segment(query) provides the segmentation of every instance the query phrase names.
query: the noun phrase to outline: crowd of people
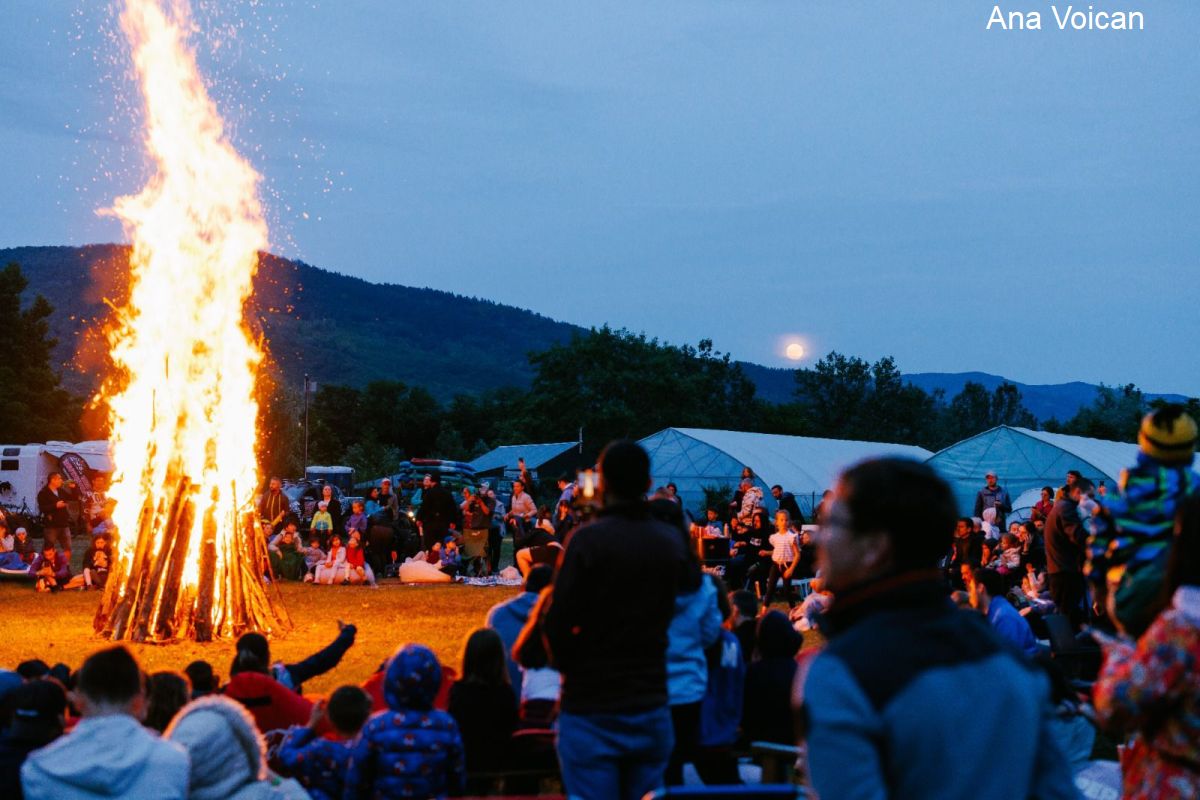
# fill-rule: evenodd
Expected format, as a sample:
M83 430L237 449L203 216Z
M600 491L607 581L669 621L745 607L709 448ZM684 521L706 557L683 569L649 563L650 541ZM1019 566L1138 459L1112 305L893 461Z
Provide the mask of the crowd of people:
M972 517L959 517L953 492L927 465L898 458L865 461L845 471L817 510L819 528L811 529L781 487L771 489L778 508L771 516L750 474L730 504L690 523L671 486L653 491L647 454L633 441L612 442L600 456L597 502L581 506L569 481L561 485L563 504L581 516L545 561L528 560L523 593L494 607L465 643L460 669L448 668L421 644L403 644L374 674L314 701L302 684L335 667L354 640L355 628L345 625L330 645L297 665L274 662L264 636L244 633L224 685L208 663L146 677L125 648L108 648L90 656L78 671L31 661L0 677L0 794L31 797L134 796L151 784L157 797L436 797L488 791L498 773L519 780L554 771L572 798L634 798L684 780L686 765L706 784L737 784L749 741L796 746L798 775L822 797L1077 797L1079 780L1115 781L1127 797L1200 797L1200 481L1191 470L1198 428L1183 411L1168 406L1143 421L1140 457L1111 494L1074 472L1059 489L1048 488L1028 519L1004 528L1013 509L997 475L989 474ZM1071 682L1039 630L1059 618L1104 655L1092 680ZM468 494L445 528L487 537ZM809 573L816 590L789 612L771 606L777 589L791 608L791 582ZM715 539L724 571L703 563ZM427 545L446 544L442 530L423 528ZM1106 744L1122 761L1097 762ZM806 648L801 629L821 632Z

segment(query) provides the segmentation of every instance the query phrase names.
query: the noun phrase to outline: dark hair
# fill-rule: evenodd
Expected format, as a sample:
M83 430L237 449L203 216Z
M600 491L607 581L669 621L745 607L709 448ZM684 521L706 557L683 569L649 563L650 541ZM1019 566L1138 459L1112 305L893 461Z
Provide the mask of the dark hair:
M378 499L379 493L379 488L373 486L368 489L366 497L368 499Z
M211 664L203 660L196 660L187 665L184 671L192 685L192 697L194 698L215 692L217 690L215 673Z
M85 660L79 672L78 691L92 703L120 706L129 703L144 692L143 674L131 652L123 644L95 652Z
M909 459L893 457L867 460L848 469L840 478L842 500L849 514L848 526L854 534L884 533L891 539L893 564L897 572L934 567L951 546L958 512L955 498L949 486L928 465Z
M1077 481L1082 478L1081 472L1077 470L1068 470L1067 473L1068 476L1074 476Z
M26 682L44 677L49 673L50 669L49 665L40 659L29 659L18 664L16 671Z
M770 487L770 490L773 491L778 488L782 493L783 490L781 485L779 484L775 484Z
M248 632L239 637L236 644L236 650L239 654L243 651L248 651L256 655L265 664L270 664L270 659L269 642L263 634L255 632Z
M1079 477L1074 485L1074 489L1084 493L1091 493L1094 489L1094 484L1087 478Z
M371 714L373 702L370 696L360 687L352 685L338 687L331 695L326 708L330 722L337 732L347 737L356 736Z
M598 464L603 480L604 492L611 497L620 500L634 500L644 495L650 482L650 460L645 450L637 443L627 438L609 443L601 453Z
M525 578L524 591L527 592L539 593L545 588L551 584L554 574L553 568L547 564L539 564L531 569Z
M956 527L959 522L967 524L968 528L973 528L975 523L972 517L962 516L964 517L958 517L955 523Z
M753 619L758 615L759 605L758 599L752 591L742 589L733 592L730 598L732 605L738 612L741 616Z
M477 628L468 635L464 648L462 667L462 681L492 686L510 683L503 641L495 630L490 628Z
M162 733L179 710L190 701L192 687L189 680L185 675L169 671L162 671L150 675L148 682L148 701L144 725Z
M1055 490L1050 486L1043 486L1040 491L1049 493L1052 499L1055 494Z
M976 568L973 572L973 578L976 584L982 585L986 590L989 596L993 598L1004 596L1003 580L999 574L995 570L983 568Z

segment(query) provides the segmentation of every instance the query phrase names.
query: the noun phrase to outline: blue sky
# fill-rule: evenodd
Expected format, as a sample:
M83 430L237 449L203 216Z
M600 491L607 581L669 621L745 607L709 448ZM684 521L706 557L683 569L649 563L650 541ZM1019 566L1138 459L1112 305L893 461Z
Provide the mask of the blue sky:
M1148 390L1200 394L1200 221L1200 4L1187 0L1092 4L1144 11L1147 30L1138 33L1060 32L1040 0L1000 4L1006 10L1041 10L1043 32L985 31L992 3L974 0L553 2L206 2L199 9L198 47L238 143L264 175L275 250L350 275L484 296L587 326L609 322L680 342L709 337L739 358L781 366L781 338L799 334L811 351L894 357L906 372L985 370L1034 384L1075 380L1136 383ZM0 37L0 246L119 241L120 229L93 213L143 178L128 79L105 4L8 0ZM229 23L240 29L235 40L213 34Z

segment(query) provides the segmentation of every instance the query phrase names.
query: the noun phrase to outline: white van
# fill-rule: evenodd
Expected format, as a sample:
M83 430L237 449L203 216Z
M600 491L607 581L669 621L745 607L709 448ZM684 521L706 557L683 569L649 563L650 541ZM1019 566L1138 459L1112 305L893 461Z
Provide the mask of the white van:
M104 488L113 470L108 441L91 441L75 443L52 441L44 444L0 445L0 504L6 513L25 517L30 521L38 518L37 494L46 485L50 472L61 472L65 480L75 482L79 490L82 508L71 509L74 517L99 500L97 478L102 478Z

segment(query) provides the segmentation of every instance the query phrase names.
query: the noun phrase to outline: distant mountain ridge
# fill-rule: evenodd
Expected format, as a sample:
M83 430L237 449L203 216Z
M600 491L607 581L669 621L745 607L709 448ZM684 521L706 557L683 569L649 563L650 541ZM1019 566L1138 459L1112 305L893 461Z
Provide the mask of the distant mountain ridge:
M586 329L522 309L442 291L391 284L378 284L268 254L262 259L249 309L286 380L299 388L305 374L319 382L361 386L373 380L390 379L425 388L441 400L505 386L527 387L534 376L525 355L564 342ZM101 329L109 311L106 300L120 307L127 293L127 245L92 245L81 247L25 247L0 249L0 265L16 261L30 280L29 292L42 294L56 307L50 326L59 343L56 353L63 367L65 386L78 393L91 393L98 385L107 348ZM1079 382L1051 385L1028 385L1010 380L1021 390L1026 407L1040 420L1067 420L1096 397L1097 386ZM740 362L762 398L775 403L791 401L795 384L793 370ZM983 372L906 374L905 380L927 391L942 389L949 400L970 380L993 389L1006 379Z

